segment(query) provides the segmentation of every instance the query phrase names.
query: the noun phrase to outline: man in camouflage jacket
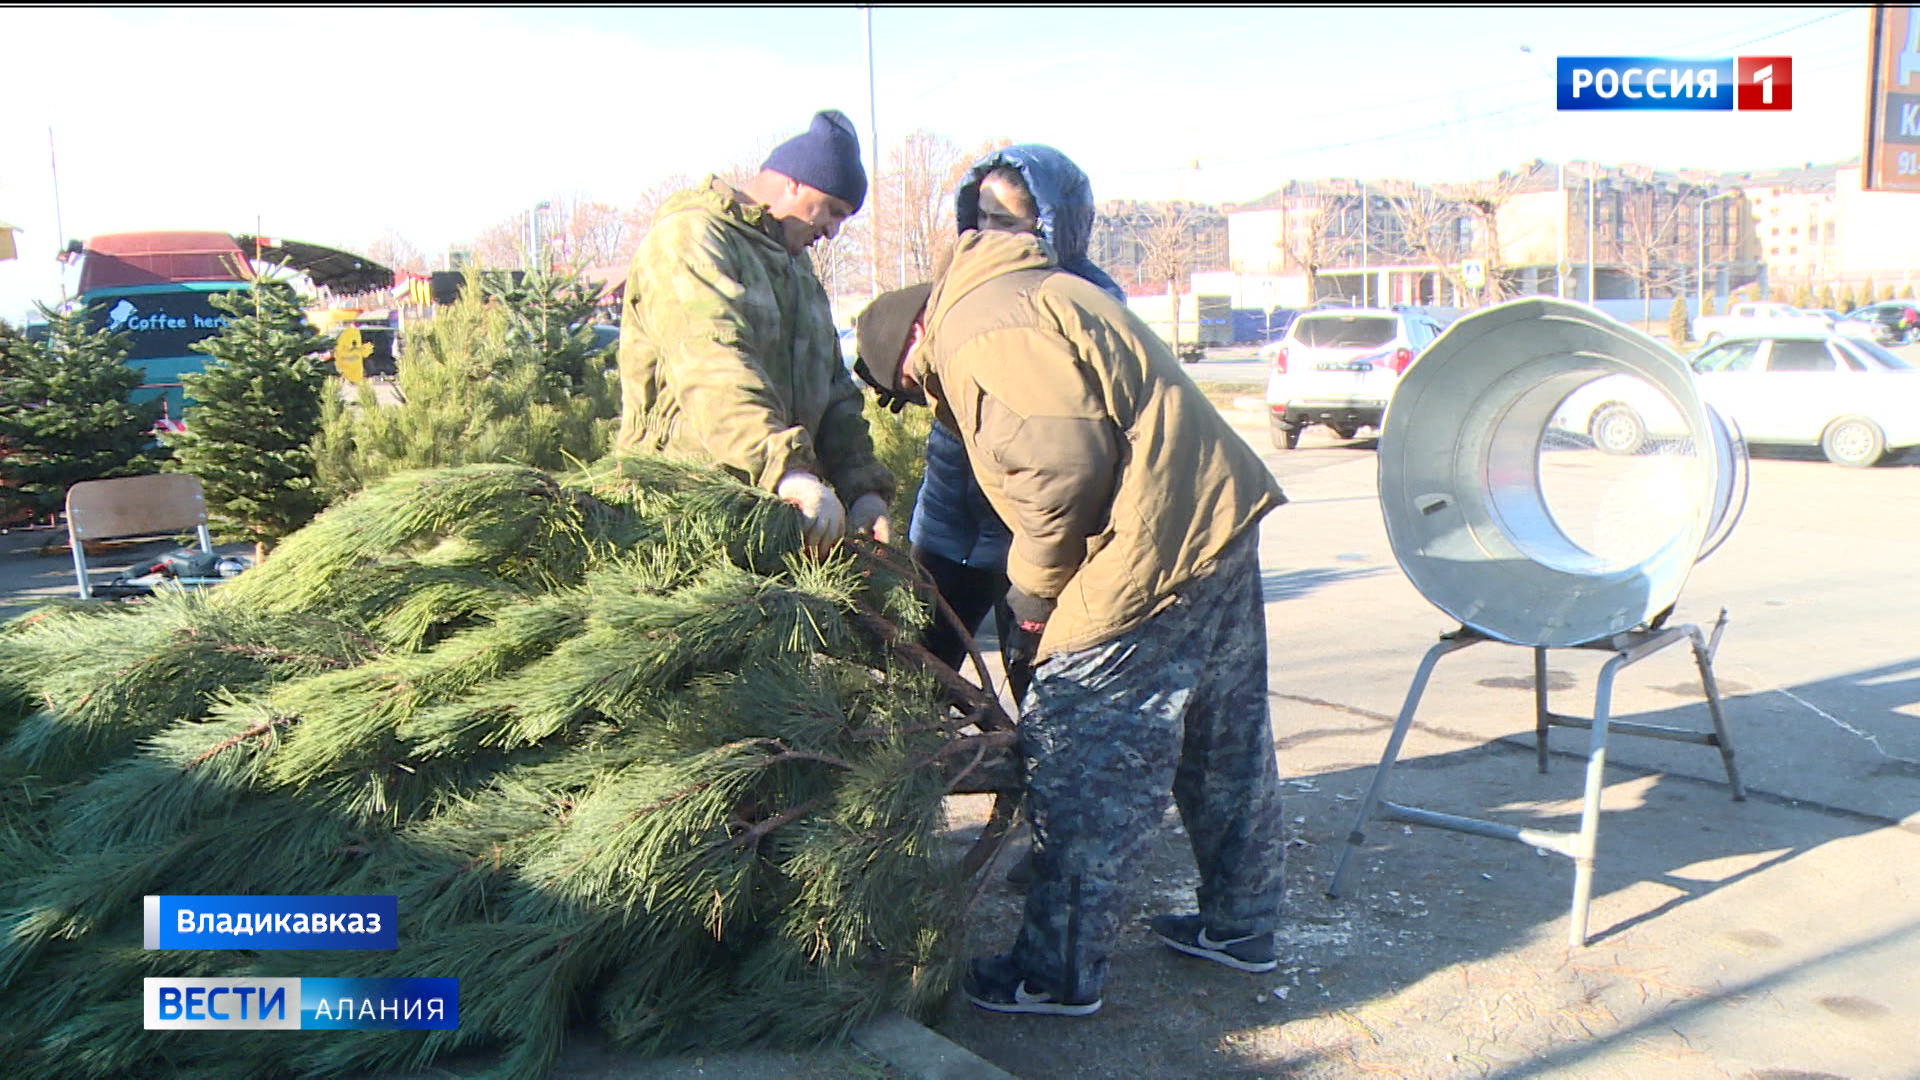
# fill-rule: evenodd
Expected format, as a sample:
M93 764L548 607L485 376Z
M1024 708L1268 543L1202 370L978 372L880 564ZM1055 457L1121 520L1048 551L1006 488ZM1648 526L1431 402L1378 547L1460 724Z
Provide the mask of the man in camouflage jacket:
M746 482L776 492L800 508L809 545L823 549L848 531L890 539L887 511L895 481L877 460L862 412L863 397L844 367L828 301L805 251L816 241L833 237L864 200L866 180L852 126L841 113L817 113L810 130L776 148L758 174L739 189L717 178L669 197L633 258L625 293L619 354L624 409L616 450L680 454L715 462Z

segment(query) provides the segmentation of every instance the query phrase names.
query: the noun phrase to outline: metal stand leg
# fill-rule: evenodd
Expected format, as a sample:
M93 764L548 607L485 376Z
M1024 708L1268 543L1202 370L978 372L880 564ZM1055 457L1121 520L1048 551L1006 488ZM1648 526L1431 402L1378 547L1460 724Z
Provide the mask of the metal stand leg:
M1358 846L1365 842L1365 828L1382 796L1392 768L1411 725L1412 720L1433 670L1441 657L1486 639L1463 629L1455 634L1445 636L1426 653L1417 670L1367 794L1363 800L1353 829L1350 833L1327 891L1329 897L1338 897L1342 892L1349 859Z
M1628 632L1578 647L1613 652L1598 674L1591 718L1564 716L1550 711L1546 686L1547 649L1534 647L1535 732L1537 765L1542 774L1547 771L1549 726L1586 727L1590 734L1579 830L1572 832L1524 828L1392 803L1384 797L1389 778L1430 677L1441 656L1488 638L1466 629L1443 637L1422 659L1328 887L1328 896L1342 896L1353 852L1365 842L1365 826L1375 817L1518 842L1571 858L1575 871L1570 911L1569 943L1576 947L1586 945L1606 763L1609 732L1717 746L1722 756L1735 800L1745 799L1711 664L1727 619L1723 610L1710 643L1694 625ZM1684 639L1690 642L1715 730L1711 733L1611 719L1611 698L1618 671Z
M1538 772L1543 775L1548 772L1548 742L1549 714L1547 694L1547 659L1545 647L1535 647L1533 653L1535 710L1536 714L1536 751Z
M1600 804L1604 786L1604 776L1612 687L1616 673L1628 660L1628 653L1617 653L1603 666L1596 685L1594 715L1592 720L1580 827L1574 847L1575 874L1570 912L1569 945L1578 948L1586 943L1589 911L1596 857Z
M1724 719L1719 691L1712 667L1712 660L1726 624L1726 613L1723 609L1716 624L1711 643L1705 642L1697 628L1688 627L1693 654L1700 673L1709 712L1715 731L1714 742L1722 755L1734 801L1745 801L1746 794L1735 763L1734 751Z

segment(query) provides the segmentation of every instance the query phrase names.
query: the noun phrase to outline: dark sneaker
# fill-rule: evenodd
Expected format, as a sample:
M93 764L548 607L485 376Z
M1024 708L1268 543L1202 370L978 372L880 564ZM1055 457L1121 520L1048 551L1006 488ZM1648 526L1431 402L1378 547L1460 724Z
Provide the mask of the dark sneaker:
M1210 960L1241 971L1257 973L1270 971L1277 967L1274 935L1270 933L1255 935L1211 935L1199 915L1161 915L1150 919L1150 928L1170 948L1185 954Z
M1102 1000L1096 997L1088 1001L1066 1001L1049 988L1023 976L1006 953L972 960L962 986L965 995L974 1006L995 1012L1079 1016L1089 1015L1101 1009Z

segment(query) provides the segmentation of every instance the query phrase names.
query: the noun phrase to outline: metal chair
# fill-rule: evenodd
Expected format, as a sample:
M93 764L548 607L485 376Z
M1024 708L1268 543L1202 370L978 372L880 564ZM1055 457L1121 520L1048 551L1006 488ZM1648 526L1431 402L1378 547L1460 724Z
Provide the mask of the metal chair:
M160 474L144 476L83 481L69 488L66 500L66 518L79 598L93 598L84 546L85 542L175 535L192 529L203 552L213 554L202 483L194 476L181 474Z

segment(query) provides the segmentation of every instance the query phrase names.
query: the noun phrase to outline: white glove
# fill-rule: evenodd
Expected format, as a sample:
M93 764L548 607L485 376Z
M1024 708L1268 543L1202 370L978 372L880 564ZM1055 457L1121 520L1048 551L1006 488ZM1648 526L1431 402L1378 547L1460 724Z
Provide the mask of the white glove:
M776 495L799 508L804 520L803 533L808 548L816 554L823 554L845 533L846 511L836 494L817 477L810 473L795 471L784 475L776 487Z
M870 536L879 543L886 544L891 542L891 530L888 502L877 493L869 492L856 499L849 509L847 531L851 535Z

